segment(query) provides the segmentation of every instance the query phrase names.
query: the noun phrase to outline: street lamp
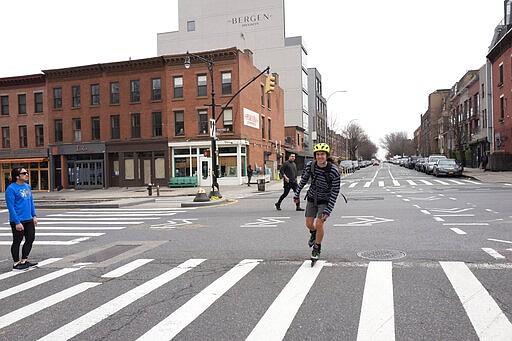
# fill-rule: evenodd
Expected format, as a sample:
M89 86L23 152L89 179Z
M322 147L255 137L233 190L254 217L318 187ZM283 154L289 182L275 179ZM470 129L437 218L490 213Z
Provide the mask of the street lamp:
M184 62L184 65L186 69L190 68L191 64L191 56L203 62L207 65L210 76L211 84L211 104L209 105L212 109L212 117L210 120L210 130L211 148L212 166L213 170L212 177L212 189L209 195L210 198L214 196L220 198L222 198L219 187L217 179L218 179L217 159L216 146L216 126L215 109L216 107L215 102L215 98L214 81L213 72L214 62L212 57L207 58L191 53L187 51Z

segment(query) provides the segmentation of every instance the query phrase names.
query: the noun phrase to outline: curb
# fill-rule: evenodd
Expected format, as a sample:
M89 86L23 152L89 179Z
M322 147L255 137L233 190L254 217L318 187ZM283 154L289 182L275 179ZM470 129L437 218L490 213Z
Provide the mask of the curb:
M222 199L203 202L181 202L180 206L185 208L188 207L196 207L213 206L222 205L230 202L234 202L234 200L226 199L227 198L222 198Z

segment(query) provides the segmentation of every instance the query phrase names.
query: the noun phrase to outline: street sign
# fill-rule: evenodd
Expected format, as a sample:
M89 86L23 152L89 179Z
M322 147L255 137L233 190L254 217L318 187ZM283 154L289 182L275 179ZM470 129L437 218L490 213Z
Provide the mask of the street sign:
M210 119L210 137L212 138L216 138L216 124L215 119Z

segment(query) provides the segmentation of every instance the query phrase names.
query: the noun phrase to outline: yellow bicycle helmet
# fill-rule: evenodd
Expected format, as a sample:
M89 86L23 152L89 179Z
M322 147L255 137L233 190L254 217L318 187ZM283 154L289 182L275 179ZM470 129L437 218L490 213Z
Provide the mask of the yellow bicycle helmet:
M314 146L313 151L314 154L319 151L322 151L328 153L326 154L330 154L330 148L328 144L324 143L319 143Z

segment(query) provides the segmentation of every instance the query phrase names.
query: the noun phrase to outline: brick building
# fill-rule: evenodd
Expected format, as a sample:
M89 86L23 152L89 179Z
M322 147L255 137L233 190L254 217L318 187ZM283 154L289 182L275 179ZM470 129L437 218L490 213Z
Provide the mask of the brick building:
M46 140L42 149L46 151L50 184L47 188L96 188L116 186L141 186L151 182L166 187L171 177L186 176L198 176L200 186L211 186L211 165L209 121L211 117L211 83L207 64L194 60L189 70L184 67L185 54L181 54L43 71L44 75L40 75L45 112L40 115ZM246 166L250 162L257 171L275 170L282 153L277 142L284 140L284 98L282 89L277 85L274 92L268 95L264 91L266 75L261 75L230 102L229 107L223 108L236 92L260 72L253 64L251 52L229 48L197 54L214 60L213 74L217 117L217 145L219 172L218 184L240 184L246 181ZM16 105L15 92L6 93L1 87L2 101L6 95L11 107ZM17 154L18 146L3 148L1 152ZM1 122L12 129L14 122ZM0 84L8 81L0 78ZM220 118L221 109L225 109Z
M10 172L13 167L25 167L29 173L30 186L34 190L49 190L49 171L47 146L48 142L48 136L46 132L48 113L45 106L46 102L45 76L40 74L4 78L0 78L0 124L1 130L0 167L2 174L1 190L4 191L10 183Z

